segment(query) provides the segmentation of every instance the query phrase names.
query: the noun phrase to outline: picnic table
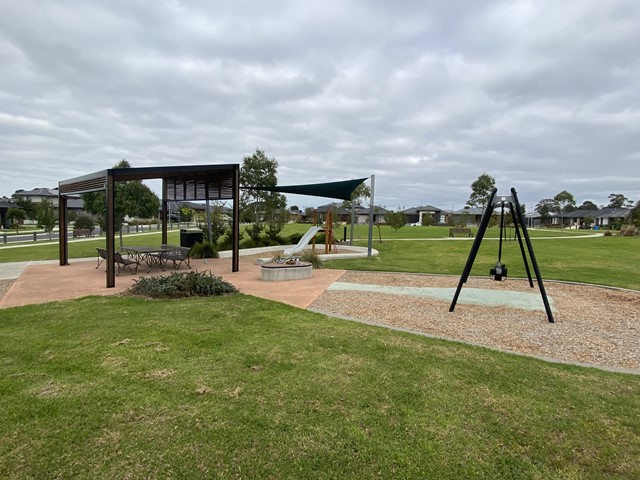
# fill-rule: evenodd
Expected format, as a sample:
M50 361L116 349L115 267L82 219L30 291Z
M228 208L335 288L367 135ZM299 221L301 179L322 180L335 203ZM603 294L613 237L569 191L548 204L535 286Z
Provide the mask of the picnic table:
M122 247L127 252L128 256L132 259L139 265L144 262L148 267L148 272L150 272L153 267L157 265L164 271L162 259L162 254L168 251L168 247L164 245L160 246L140 246Z
M141 246L123 247L129 257L139 265L144 262L148 267L148 273L157 264L164 272L166 263L171 261L175 270L179 269L180 265L184 262L190 270L190 249L186 247L181 247L164 244L158 247L156 246Z

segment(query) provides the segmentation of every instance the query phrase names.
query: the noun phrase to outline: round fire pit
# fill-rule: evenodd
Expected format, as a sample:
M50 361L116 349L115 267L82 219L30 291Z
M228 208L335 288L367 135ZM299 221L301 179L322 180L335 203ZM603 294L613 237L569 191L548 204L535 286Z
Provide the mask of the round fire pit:
M295 280L309 278L312 276L312 264L308 262L286 263L269 262L261 265L261 279L267 281L280 281Z

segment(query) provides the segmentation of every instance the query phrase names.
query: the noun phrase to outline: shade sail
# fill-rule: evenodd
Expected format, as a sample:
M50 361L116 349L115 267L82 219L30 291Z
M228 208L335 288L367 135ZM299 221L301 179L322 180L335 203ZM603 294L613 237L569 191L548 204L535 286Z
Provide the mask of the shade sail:
M285 186L275 186L269 187L265 186L251 187L240 187L246 189L266 191L304 195L331 198L343 200L350 200L353 192L362 182L368 179L368 177L362 178L343 181L313 184Z

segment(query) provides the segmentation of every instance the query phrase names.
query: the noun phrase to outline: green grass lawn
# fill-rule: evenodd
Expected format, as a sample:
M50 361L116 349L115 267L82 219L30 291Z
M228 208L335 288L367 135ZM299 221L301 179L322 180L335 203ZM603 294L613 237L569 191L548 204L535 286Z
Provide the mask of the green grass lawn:
M640 377L557 364L335 319L245 295L220 298L161 301L116 297L93 297L61 303L7 309L0 313L0 478L345 478L640 479Z
M532 239L532 245L543 279L550 279L600 284L640 290L640 276L637 269L640 264L640 237L606 237L557 239ZM380 252L379 256L370 258L335 260L326 263L328 267L358 270L427 273L461 275L471 249L472 241L395 241L383 239L382 243L374 242L373 247ZM488 276L490 268L494 266L498 258L498 241L487 238L482 242L471 275ZM503 242L502 262L507 264L510 277L527 277L518 241ZM366 245L366 242L360 241L357 245Z

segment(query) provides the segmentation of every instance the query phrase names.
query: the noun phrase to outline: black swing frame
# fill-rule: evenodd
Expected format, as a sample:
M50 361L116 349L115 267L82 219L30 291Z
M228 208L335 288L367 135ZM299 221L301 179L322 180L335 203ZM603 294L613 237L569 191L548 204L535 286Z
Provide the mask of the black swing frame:
M537 282L544 305L549 323L556 323L547 297L546 292L527 229L523 213L518 199L516 189L511 187L511 196L504 196L496 198L497 188L492 189L488 203L481 220L478 232L475 238L457 287L454 297L448 311L453 313L463 285L467 281L471 270L495 207L500 204L501 209L499 251L498 263L501 262L503 232L504 226L504 208L508 205L515 228L516 236L518 240L530 287L534 288L530 270L522 239L524 237L531 262L536 276Z

